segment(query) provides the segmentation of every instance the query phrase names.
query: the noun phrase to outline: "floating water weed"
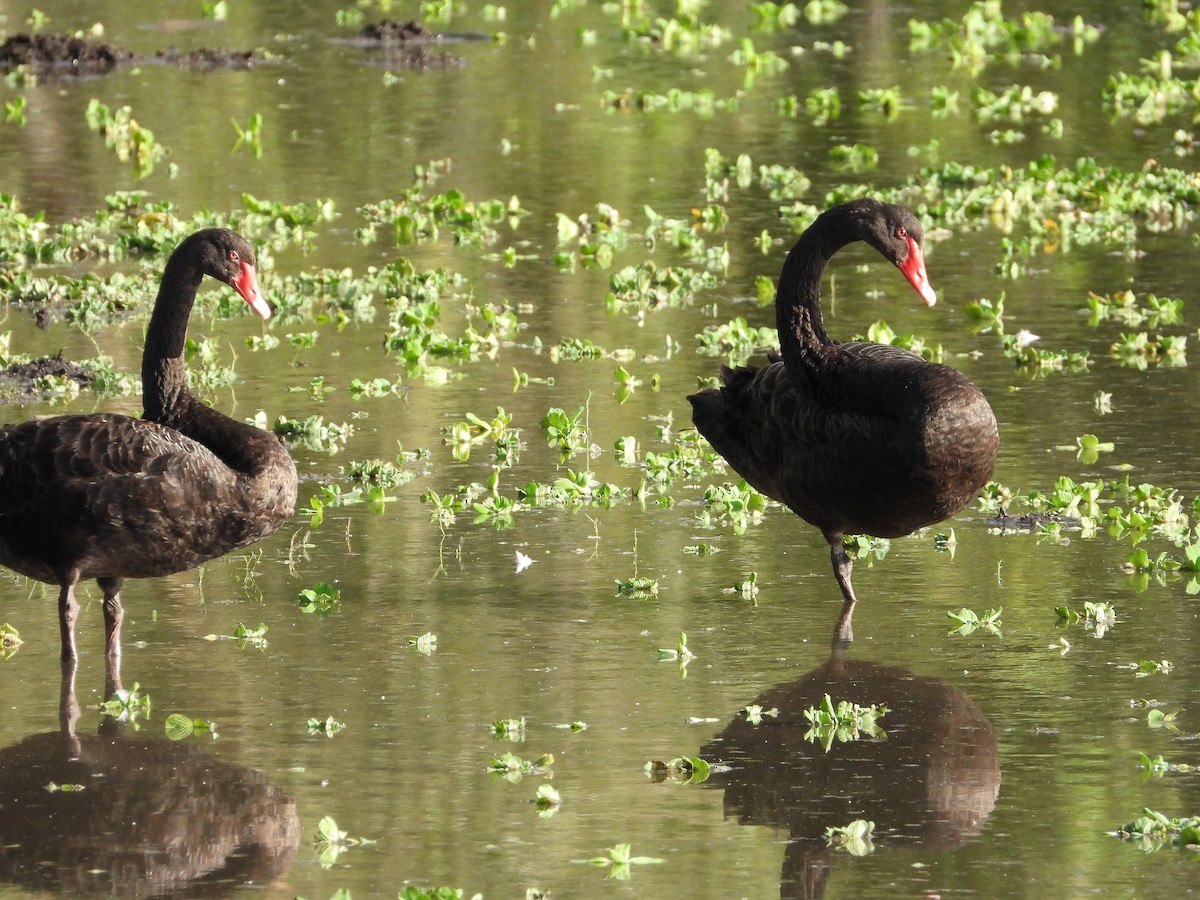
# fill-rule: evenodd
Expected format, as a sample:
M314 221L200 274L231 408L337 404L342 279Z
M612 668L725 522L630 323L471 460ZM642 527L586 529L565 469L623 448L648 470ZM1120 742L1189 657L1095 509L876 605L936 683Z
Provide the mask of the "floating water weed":
M169 739L176 741L180 741L192 736L209 733L214 740L218 737L216 722L197 719L178 713L171 713L165 721L165 732Z
M9 623L4 623L0 628L0 659L9 659L17 650L23 642L20 638L18 630Z
M1200 817L1170 818L1149 808L1145 808L1142 816L1122 826L1113 833L1123 840L1133 842L1142 852L1153 852L1168 844L1183 849L1192 849L1200 844Z
M319 822L317 828L317 835L314 842L318 851L318 861L321 867L327 869L332 867L342 853L355 846L375 843L374 841L363 838L350 837L348 833L340 829L334 819L329 816L324 816Z
M631 852L631 845L626 843L613 846L606 851L607 855L577 861L600 867L609 867L608 877L621 881L629 880L632 876L632 866L642 864L653 864L664 863L664 859L651 857L633 856Z
M237 134L237 139L233 148L235 152L243 146L253 155L257 158L261 158L262 154L261 132L263 120L260 113L256 112L251 116L244 128L231 118L231 124Z
M874 851L872 836L875 823L867 820L855 820L845 826L830 826L825 829L824 836L827 845L846 851L854 856L863 856Z
M1000 628L1002 624L1000 620L1003 608L988 609L981 615L965 607L957 611L946 612L948 617L960 624L948 634L968 635L981 628L993 635L1001 636Z
M1099 602L1085 601L1083 611L1077 611L1065 606L1056 607L1055 611L1063 625L1067 625L1082 622L1084 626L1092 629L1097 638L1102 637L1117 621L1115 607L1106 602Z
M539 817L544 819L549 818L555 814L562 802L561 794L551 785L547 783L543 783L537 788L533 802L537 806Z
M890 710L881 704L876 704L866 707L844 700L834 704L829 694L825 694L821 704L804 709L804 717L811 724L804 737L808 742L819 743L827 753L834 741L847 742L861 739L886 740L886 734L878 722Z
M336 720L331 716L323 720L314 717L307 720L306 725L307 732L310 734L323 734L327 737L332 737L346 727L345 723Z
M1165 713L1160 709L1150 709L1147 714L1147 724L1152 729L1165 729L1176 733L1179 729L1176 723L1178 712Z
M465 895L462 889L457 889L446 886L434 888L422 888L412 885L408 885L398 893L397 900L465 900ZM478 893L471 896L468 900L483 900L483 895ZM351 900L348 896L344 900ZM333 900L339 900L336 896Z
M308 449L333 455L341 450L347 440L354 432L354 426L347 422L340 423L326 422L323 416L312 415L303 420L298 420L280 416L273 426L274 433Z
M761 705L753 704L742 709L741 713L750 724L755 725L763 724L764 717L771 718L778 718L779 712L777 708L764 709Z
M501 720L492 723L490 727L494 737L520 743L526 739L526 721L524 716L518 718Z
M698 757L678 757L668 761L652 760L646 762L643 769L648 778L655 783L698 784L707 780L711 772L711 765L702 758Z
M87 107L86 118L89 129L101 133L108 148L114 151L119 161L131 163L135 177L140 178L150 174L157 163L165 158L167 150L155 140L152 132L138 123L133 117L131 107L125 106L113 111L105 104L93 98Z
M302 612L306 613L315 614L317 618L326 618L340 608L340 591L328 583L320 582L309 588L304 589L299 592L299 606Z
M746 600L755 600L759 591L756 572L751 572L747 577L739 581L734 584L732 590Z
M417 652L423 655L428 656L437 650L437 635L432 632L427 632L421 635L411 637L408 642Z
M1160 661L1150 660L1145 660L1120 667L1134 671L1136 677L1146 677L1155 674L1168 674L1174 667L1170 661L1165 659Z
M736 317L729 322L719 325L707 325L704 331L695 336L700 354L712 356L726 354L731 366L744 365L753 354L761 352L766 348L779 350L779 339L777 329L772 326L755 327L749 325L744 317Z
M727 522L732 526L735 533L743 533L748 526L760 522L767 502L765 497L742 480L736 484L724 483L720 485L711 485L706 488L704 494L705 509L697 515L702 524L711 524L714 519L719 522Z
M1100 453L1111 453L1115 448L1114 442L1102 442L1095 434L1085 434L1076 438L1077 459L1088 465L1094 464L1098 461Z
M1200 767L1195 765L1168 763L1161 754L1151 757L1142 752L1139 756L1139 765L1146 770L1148 775L1161 778L1165 774L1169 772L1188 774L1200 771Z
M527 761L509 751L501 755L489 758L488 771L512 783L518 783L527 775L549 778L553 777L553 767L554 758L552 754L544 754L533 761Z
M1154 294L1146 294L1144 305L1140 304L1137 296L1131 289L1108 295L1099 295L1089 290L1086 309L1090 312L1088 324L1094 327L1103 322L1111 320L1130 327L1146 326L1155 329L1162 325L1177 325L1183 322L1183 301L1177 298L1159 297Z
M834 168L859 173L872 170L878 166L879 158L878 151L873 147L862 144L847 145L843 144L831 147L828 152L831 164Z
M152 706L149 694L142 694L139 682L135 682L131 688L117 690L112 698L99 704L98 709L104 714L112 717L121 722L125 722L132 726L135 731L140 730L140 720L149 718Z
M580 407L573 413L569 414L559 407L551 407L539 424L546 434L548 444L559 449L561 456L565 459L584 449L587 442L587 431L582 421L586 407Z
M15 125L18 127L24 127L27 123L27 119L25 113L27 106L27 101L25 95L17 96L13 101L4 101L4 118L6 123Z
M627 596L636 599L648 599L658 596L658 583L657 579L636 575L627 579L616 579L616 584L618 595Z

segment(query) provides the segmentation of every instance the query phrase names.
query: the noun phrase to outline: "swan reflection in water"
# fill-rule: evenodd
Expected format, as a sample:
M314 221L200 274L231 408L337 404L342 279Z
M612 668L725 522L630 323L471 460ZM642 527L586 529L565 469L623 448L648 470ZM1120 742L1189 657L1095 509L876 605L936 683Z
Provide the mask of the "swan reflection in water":
M77 735L75 727L80 714L74 691L75 666L64 664L60 700L60 730L32 736L0 751L0 879L37 891L112 896L222 896L247 883L266 883L288 869L299 843L300 825L294 802L257 770L217 760L193 743L127 732L107 716L99 735ZM108 697L120 686L119 670L108 668ZM50 785L82 786L83 790L49 790Z
M845 648L835 640L831 661L800 678L765 692L754 703L779 712L755 725L740 715L699 751L704 759L729 765L728 771L715 772L705 784L724 788L724 811L742 823L787 829L790 835L783 862L780 892L781 898L821 898L838 852L826 846L824 829L864 818L876 823L876 851L903 847L937 850L953 849L981 832L996 803L1001 779L995 729L971 699L950 684L894 667L845 659ZM887 740L835 742L828 751L804 738L809 726L803 710L820 704L827 693L835 703L846 700L865 707L878 702L890 710L880 721Z

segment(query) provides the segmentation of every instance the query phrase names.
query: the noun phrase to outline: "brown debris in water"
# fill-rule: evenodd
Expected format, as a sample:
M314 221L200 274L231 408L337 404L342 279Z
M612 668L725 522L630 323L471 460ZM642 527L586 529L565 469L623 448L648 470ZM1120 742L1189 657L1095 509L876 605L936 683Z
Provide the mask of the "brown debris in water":
M157 62L183 69L206 71L220 69L248 69L265 60L261 55L252 51L233 51L205 48L187 51L172 49L157 50L152 57L138 57L129 51L103 42L62 34L17 34L0 45L0 71L10 71L20 66L26 66L38 73L89 75L107 73L120 64L134 65L143 62Z
M156 51L155 56L158 60L178 68L204 71L218 69L250 69L264 60L253 51L230 51L207 48L201 48L193 51L181 51L174 49Z
M29 402L49 397L49 389L37 385L38 380L50 376L75 380L82 388L92 383L92 375L82 367L57 355L52 357L43 357L26 363L14 364L0 371L0 402Z
M0 47L0 69L8 71L24 64L37 71L68 71L79 74L91 74L109 71L119 63L133 59L130 52L100 41L89 40L65 34L17 34L7 39Z
M382 21L365 25L360 34L361 38L391 43L428 42L441 40L442 34L432 32L416 19L403 22L391 20Z

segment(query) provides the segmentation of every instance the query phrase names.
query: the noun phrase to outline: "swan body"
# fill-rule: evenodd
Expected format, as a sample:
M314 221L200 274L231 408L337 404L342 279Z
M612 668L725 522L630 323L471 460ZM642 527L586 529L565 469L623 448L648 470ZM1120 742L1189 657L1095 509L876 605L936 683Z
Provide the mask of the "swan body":
M60 587L59 606L63 662L76 660L74 625L78 609L73 590L80 579L96 579L103 591L107 654L111 662L119 655L122 612L119 595L122 579L163 576L186 570L268 536L293 514L297 488L296 469L286 449L276 436L230 418L202 404L189 391L183 357L187 322L202 277L206 274L233 286L262 318L271 314L258 289L252 247L234 231L207 228L182 241L168 260L148 330L143 360L143 418L107 413L42 417L0 428L0 563L20 573Z
M819 293L822 273L829 259L845 244L864 239L897 266L929 306L937 300L925 272L921 225L907 209L867 197L831 208L818 217L790 251L778 284L775 309L782 350L764 367L722 367L723 386L690 395L695 426L746 482L820 529L830 546L833 567L849 613L855 601L849 560L841 539L849 533L897 538L952 516L971 502L991 477L999 443L995 417L983 393L955 368L929 362L903 349L867 342L838 342L829 338L822 324Z

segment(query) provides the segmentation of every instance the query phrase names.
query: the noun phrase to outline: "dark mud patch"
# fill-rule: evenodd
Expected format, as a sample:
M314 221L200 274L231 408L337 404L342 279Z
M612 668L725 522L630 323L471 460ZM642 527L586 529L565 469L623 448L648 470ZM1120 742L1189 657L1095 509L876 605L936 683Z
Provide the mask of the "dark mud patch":
M56 392L54 383L67 379L76 382L81 388L89 386L92 381L92 374L80 366L59 356L41 358L24 363L14 364L0 371L0 403L23 403L49 399Z
M359 36L363 40L390 43L436 42L444 39L442 34L430 30L417 20L399 22L392 20L385 20L365 25Z
M0 45L0 71L9 71L24 65L37 74L92 75L107 73L119 65L137 65L145 63L158 63L189 70L206 71L221 69L247 69L266 61L269 57L254 51L233 51L203 48L189 51L171 49L159 50L153 56L143 57L107 43L63 34L17 34Z
M482 33L453 33L433 31L417 20L398 21L385 19L379 22L367 24L352 38L338 39L338 42L382 51L377 63L390 68L402 68L419 70L457 68L466 64L463 59L445 51L437 52L429 48L435 45L456 42L489 41L492 36Z
M1064 528L1079 528L1081 523L1079 519L1068 517L1055 513L1032 513L1015 516L1009 515L1002 511L999 516L987 520L986 525L990 528L1006 532L1036 532L1051 524L1056 524Z
M97 74L107 72L121 63L130 61L134 58L130 52L106 43L62 34L18 34L7 39L0 47L0 69L8 71L25 65L36 72L55 72L81 74Z
M268 60L263 55L252 51L230 51L206 48L189 51L181 51L174 49L156 51L155 60L177 68L200 71L207 71L219 69L249 69Z

